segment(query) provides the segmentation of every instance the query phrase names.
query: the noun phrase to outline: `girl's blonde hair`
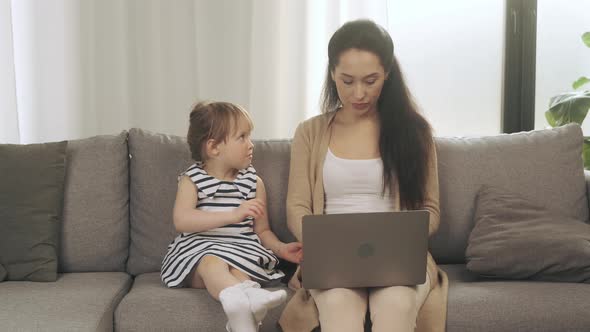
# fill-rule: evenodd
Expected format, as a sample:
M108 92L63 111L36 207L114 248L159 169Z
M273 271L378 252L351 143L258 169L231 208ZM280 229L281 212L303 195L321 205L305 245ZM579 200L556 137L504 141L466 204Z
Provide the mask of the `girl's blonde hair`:
M217 143L225 142L238 128L239 121L246 121L250 129L253 130L253 123L251 118L247 111L239 105L227 102L202 101L196 104L190 113L187 139L192 157L196 161L206 161L207 157L205 147L208 140L212 139Z

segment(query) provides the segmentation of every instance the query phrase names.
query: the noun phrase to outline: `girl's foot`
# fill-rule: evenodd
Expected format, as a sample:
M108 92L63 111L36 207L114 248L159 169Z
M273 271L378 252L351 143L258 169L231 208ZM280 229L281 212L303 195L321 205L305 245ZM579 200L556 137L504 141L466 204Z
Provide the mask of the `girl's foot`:
M259 283L249 280L245 280L241 285L250 302L250 308L257 323L260 324L269 310L276 307L285 302L287 295L285 290L269 291L261 288Z
M256 332L258 329L258 324L255 320L251 310L251 306L250 301L241 284L239 284L223 289L219 294L219 299L228 318L228 322L226 325L226 330L234 332Z

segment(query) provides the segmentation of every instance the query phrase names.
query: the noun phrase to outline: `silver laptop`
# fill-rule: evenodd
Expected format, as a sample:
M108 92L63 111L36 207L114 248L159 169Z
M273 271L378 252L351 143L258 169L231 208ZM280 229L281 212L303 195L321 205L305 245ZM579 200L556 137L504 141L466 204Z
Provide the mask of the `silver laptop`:
M303 216L303 236L304 259L302 263L302 280L304 288L311 289L373 287L421 284L425 282L428 239L429 212L424 210L394 212L317 215Z

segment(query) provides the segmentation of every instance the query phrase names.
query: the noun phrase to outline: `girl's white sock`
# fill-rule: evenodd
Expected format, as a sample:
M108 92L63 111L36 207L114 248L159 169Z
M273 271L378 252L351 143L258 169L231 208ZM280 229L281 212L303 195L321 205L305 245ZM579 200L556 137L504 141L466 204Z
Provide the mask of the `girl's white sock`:
M244 290L242 284L238 284L225 288L219 294L219 299L228 318L229 330L227 325L226 330L234 332L256 332L258 329L258 323L256 322L252 313L249 299Z
M269 310L278 306L286 300L287 297L286 290L270 291L260 288L260 284L251 280L247 280L241 283L241 284L250 302L250 308L257 323L260 324Z

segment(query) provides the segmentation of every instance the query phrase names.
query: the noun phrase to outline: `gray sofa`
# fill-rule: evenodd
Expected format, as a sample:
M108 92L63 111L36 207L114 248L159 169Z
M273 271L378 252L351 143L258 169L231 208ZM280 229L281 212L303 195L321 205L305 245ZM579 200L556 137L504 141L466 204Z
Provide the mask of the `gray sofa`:
M68 148L66 187L58 281L49 283L17 282L0 282L0 331L224 331L225 318L221 308L203 289L167 289L161 284L158 270L167 245L175 235L171 219L178 173L192 163L184 138L131 129L118 135L94 137L70 142ZM430 243L432 254L450 278L447 331L590 331L590 288L589 284L483 279L465 268L465 251L473 224L473 210L476 193L483 184L496 184L533 197L546 206L570 213L580 220L588 220L588 187L590 177L585 177L580 156L582 136L579 126L571 125L557 129L480 138L437 138L441 212L441 227ZM290 140L265 140L255 142L254 165L267 185L271 225L278 236L286 242L294 239L286 228L285 208L290 152ZM278 331L276 324L282 308L277 308L269 313L261 331Z

